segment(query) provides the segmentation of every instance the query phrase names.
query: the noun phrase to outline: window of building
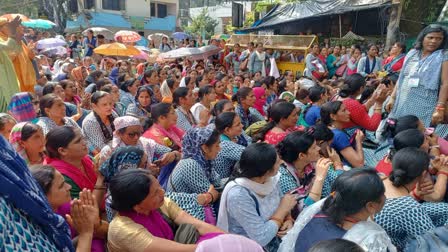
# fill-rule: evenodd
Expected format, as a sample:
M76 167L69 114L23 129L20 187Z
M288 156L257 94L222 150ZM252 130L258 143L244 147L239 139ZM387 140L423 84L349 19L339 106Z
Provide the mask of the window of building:
M77 0L70 0L68 8L71 13L77 13L78 11L78 4Z
M125 0L102 0L102 8L108 10L117 10L115 11L125 10Z
M157 17L161 18L165 18L167 15L167 5L163 4L157 4Z
M95 0L84 0L84 8L86 9L90 9L95 7Z
M150 16L152 17L156 17L156 10L155 3L150 3Z

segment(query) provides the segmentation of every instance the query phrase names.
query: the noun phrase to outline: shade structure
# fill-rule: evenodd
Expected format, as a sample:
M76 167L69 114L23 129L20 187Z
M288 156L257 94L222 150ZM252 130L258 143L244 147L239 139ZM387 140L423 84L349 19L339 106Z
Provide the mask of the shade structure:
M48 39L43 39L38 41L36 47L36 48L40 50L44 49L57 47L60 46L64 46L67 44L66 41L58 38L46 38Z
M142 52L136 48L132 46L128 46L121 43L115 42L116 43L104 44L94 49L94 52L98 54L110 56L131 56L138 55Z
M131 43L139 41L141 38L141 36L137 33L133 31L123 30L121 30L116 33L115 34L114 38L116 41L120 41L122 43Z
M20 16L20 17L22 21L23 22L27 22L31 20L31 19L26 16L22 14L14 13L10 13L12 14L5 14L1 16L0 17L1 18L6 18L8 20L13 20L16 16Z
M163 59L173 59L186 57L192 60L197 60L204 59L221 51L221 48L217 47L213 45L208 45L210 46L206 46L199 48L192 47L186 48L181 48L169 51L170 52L163 53L159 56Z
M103 35L106 39L110 39L110 40L114 39L114 35L113 32L106 28L100 27L92 27L87 29L82 32L83 35L87 35L87 31L90 30L92 30L95 36L99 35L99 34Z
M30 21L26 21L22 22L23 25L27 27L33 28L44 29L51 29L56 26L56 24L48 20L40 19L31 19Z

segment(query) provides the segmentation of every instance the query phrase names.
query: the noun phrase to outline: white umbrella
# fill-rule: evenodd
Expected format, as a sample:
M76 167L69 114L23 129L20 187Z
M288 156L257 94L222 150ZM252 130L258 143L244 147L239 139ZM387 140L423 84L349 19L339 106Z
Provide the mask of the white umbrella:
M192 60L197 60L204 59L221 51L221 48L217 47L213 45L208 45L210 46L206 46L199 48L192 47L186 48L181 48L169 51L169 52L164 53L160 54L160 57L164 59L173 59L187 57L191 59Z
M37 49L42 50L40 49L52 48L60 46L64 46L67 44L66 41L58 38L46 38L48 39L43 39L38 41L36 47Z
M68 54L68 49L62 46L58 46L58 47L49 48L45 49L40 52L41 53L49 55L58 55L60 56Z
M95 36L97 36L99 34L103 35L106 39L112 40L114 39L114 35L113 32L106 28L100 27L92 27L87 29L82 32L83 35L87 35L87 31L90 30L92 30Z

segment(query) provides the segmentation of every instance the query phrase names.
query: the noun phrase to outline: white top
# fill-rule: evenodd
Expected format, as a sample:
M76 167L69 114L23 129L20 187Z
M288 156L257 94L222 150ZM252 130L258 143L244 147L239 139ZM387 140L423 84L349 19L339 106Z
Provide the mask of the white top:
M192 113L194 118L196 122L200 122L200 113L207 108L202 104L199 102L195 104L190 108L191 113Z

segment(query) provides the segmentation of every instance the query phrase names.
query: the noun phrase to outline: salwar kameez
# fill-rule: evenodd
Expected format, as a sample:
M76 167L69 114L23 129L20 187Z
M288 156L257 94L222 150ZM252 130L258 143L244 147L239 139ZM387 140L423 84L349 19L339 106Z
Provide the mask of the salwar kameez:
M6 112L9 101L14 94L20 92L19 85L16 73L9 55L14 54L20 50L15 40L9 38L6 40L0 39L0 112Z

